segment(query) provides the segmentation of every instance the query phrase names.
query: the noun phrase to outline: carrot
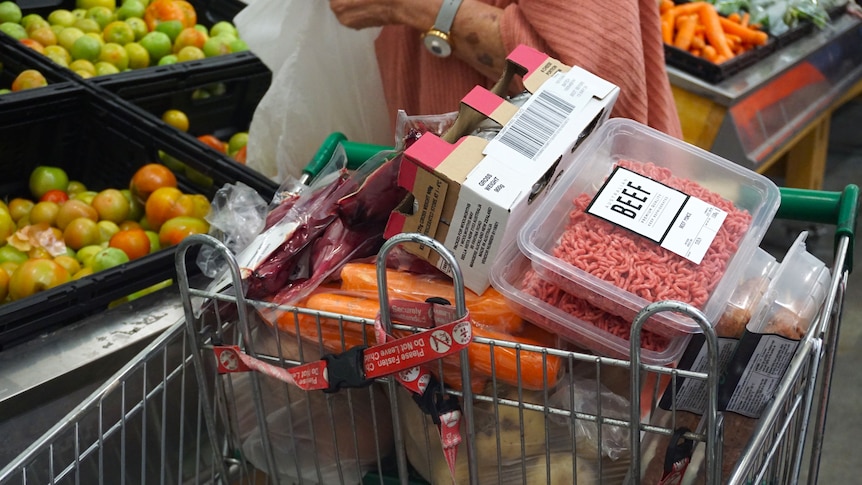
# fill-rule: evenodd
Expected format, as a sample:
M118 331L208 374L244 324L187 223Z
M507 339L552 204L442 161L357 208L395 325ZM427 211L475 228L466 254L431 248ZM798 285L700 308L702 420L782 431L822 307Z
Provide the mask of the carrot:
M704 33L695 31L695 33L692 39L690 47L691 50L697 50L702 51L706 44L705 42Z
M740 21L740 26L748 28L749 26L750 18L750 14L746 11L742 16L741 20Z
M475 324L485 326L509 334L516 334L523 326L523 319L511 309L504 296L493 288L489 288L481 296L469 290L465 290L466 305ZM433 297L443 297L454 304L454 286L450 278L424 275L392 270L387 270L387 284L390 297L420 301ZM367 294L371 292L376 299L378 289L377 284L376 265L368 263L347 263L341 271L341 288L348 291L358 291Z
M659 9L660 13L663 13L671 9L675 6L673 0L660 0L659 5Z
M296 317L290 311L278 315L278 325L282 331L295 335L298 324L301 338L316 343L322 340L325 349L331 352L340 352L359 345L374 345L376 341L372 326L340 321L321 317L319 330L316 316L300 314ZM509 384L517 384L517 365L521 365L522 384L525 389L535 389L543 382L541 354L522 350L518 356L514 350L496 347L494 355L495 369L499 381ZM376 299L358 297L343 293L320 292L312 295L300 305L305 308L343 314L363 318L374 319L379 311L379 303ZM478 393L484 388L491 371L491 360L489 346L472 342L468 347L471 370L471 388ZM530 337L516 337L473 325L474 335L490 338L533 345L552 346L551 337L542 338L540 333L533 332ZM451 355L442 359L443 381L454 389L461 389L460 355ZM549 385L556 384L561 363L558 357L547 357ZM441 367L436 363L430 363L427 367L436 375ZM407 336L408 331L397 330L392 333L397 337Z
M719 55L729 59L735 57L727 42L720 18L714 6L710 4L703 2L699 10L700 19L705 28L705 35L711 45L715 48Z
M712 5L705 1L696 1L675 5L671 10L674 16L693 15L699 15L700 11L703 6L710 6Z
M744 27L737 23L732 22L724 18L718 17L718 20L721 27L727 34L738 36L742 41L755 45L762 45L767 44L768 36L765 32L748 27Z
M675 18L671 10L662 14L661 19L661 30L663 42L666 44L671 45L673 44L673 40L675 29Z
M730 14L725 18L739 24L741 21L741 17L739 13L738 12L734 12Z
M685 15L687 16L677 17L677 28L673 45L678 48L684 50L688 50L690 46L695 33L697 22L697 17L693 15Z
M701 53L702 57L711 62L716 63L716 60L718 57L716 50L713 46L706 44L703 49Z
M543 356L541 353L523 350L519 351L506 347L494 346L493 353L494 374L500 382L517 385L519 381L524 389L535 390L545 389L545 377L549 388L555 386L558 380L563 363L559 357L553 356ZM491 346L474 342L468 348L471 368L485 375L491 375L492 367ZM548 346L547 342L536 339L524 337L514 337L480 327L473 327L474 336L539 346ZM543 372L546 367L547 375Z

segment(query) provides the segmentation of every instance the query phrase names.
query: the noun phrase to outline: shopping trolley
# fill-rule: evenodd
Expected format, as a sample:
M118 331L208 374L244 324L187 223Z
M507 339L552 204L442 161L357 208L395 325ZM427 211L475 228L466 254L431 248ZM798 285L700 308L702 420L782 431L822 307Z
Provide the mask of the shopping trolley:
M239 270L225 247L205 235L184 240L177 253L178 277L187 317L172 326L0 472L1 484L86 483L212 483L235 484L269 483L281 475L284 483L425 483L419 469L433 462L405 451L411 432L403 415L417 410L390 376L377 379L370 386L329 392L301 391L287 384L274 384L262 372L220 374L213 347L236 345L247 355L278 368L291 368L318 360L326 352L319 337L304 340L271 324L255 325L262 308L279 310L291 323L307 317L319 330L322 321L335 322L343 343L346 328L375 326L374 319L246 300L241 291L213 293L187 271L190 248L210 244L224 255L236 290L241 288ZM652 424L641 410L654 408L661 383L683 377L706 381L714 388L715 373L698 373L642 363L635 343L631 360L612 359L586 353L475 337L473 344L488 346L490 352L508 350L521 357L535 352L545 362L559 358L566 373L558 385L572 384L575 368L595 378L596 407L587 411L573 406L574 393L552 402L549 389L528 394L519 383L505 392L493 376L485 389L474 392L469 385L458 391L447 388L445 393L459 399L466 429L460 461L467 462L465 483L636 483L642 461L639 450L647 435L672 436L677 428L672 418L666 427ZM817 481L843 300L852 260L859 187L851 185L841 192L783 189L779 218L835 225L835 247L831 281L825 305L799 345L789 367L730 474L727 483L795 483L806 470L809 484ZM707 483L719 482L724 422L711 399L705 429L689 431L684 437L705 449ZM667 310L687 312L703 326L709 343L716 335L695 309L675 302L659 302L644 309L632 322L633 337L652 313ZM623 414L602 407L603 382L611 386L615 376L623 376L630 407ZM623 430L627 440L616 461L605 456L602 436ZM430 455L437 445L432 427L421 427L418 450ZM549 435L558 428L565 430L567 446L552 456ZM593 444L581 442L576 427L565 424L587 425L599 438ZM537 429L544 444L535 455L528 440ZM494 426L489 430L475 428L480 409ZM492 446L476 451L484 432ZM582 457L595 457L589 468L580 466ZM479 460L492 465L479 476ZM267 346L256 329L270 332ZM516 451L508 460L501 459L502 450ZM814 439L806 454L804 443L808 435ZM405 331L418 331L414 326L393 325ZM514 443L502 442L500 436L519 438ZM466 369L468 356L461 354L461 365ZM237 364L228 357L222 365Z

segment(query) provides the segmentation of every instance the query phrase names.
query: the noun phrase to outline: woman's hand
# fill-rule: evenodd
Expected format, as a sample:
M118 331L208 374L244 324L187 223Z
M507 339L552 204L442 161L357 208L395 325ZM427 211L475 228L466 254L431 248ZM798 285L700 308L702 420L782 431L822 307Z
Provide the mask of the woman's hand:
M329 0L330 7L341 24L354 29L360 29L402 23L397 15L401 2L397 0Z

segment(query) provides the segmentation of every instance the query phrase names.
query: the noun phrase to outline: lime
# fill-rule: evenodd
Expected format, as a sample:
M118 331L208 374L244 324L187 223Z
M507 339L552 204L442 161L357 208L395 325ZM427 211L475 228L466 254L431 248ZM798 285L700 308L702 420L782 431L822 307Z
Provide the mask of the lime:
M122 46L136 40L136 36L134 31L131 26L124 21L120 20L116 20L106 25L102 33L103 40L108 43L115 43Z
M83 72L89 74L85 77L90 77L96 75L96 70L94 65L91 61L84 59L78 59L72 61L69 65L69 69L80 74Z
M45 55L57 64L68 68L68 64L72 61L71 56L67 50L61 46L57 45L45 46Z
M182 21L178 20L168 20L159 23L153 31L162 32L168 35L172 43L174 42L179 34L184 28Z
M118 266L129 261L129 257L125 252L118 248L110 247L102 249L92 257L90 266L92 267L94 272L97 272Z
M100 61L95 63L96 76L110 75L119 73L120 69L112 63L104 61Z
M88 10L94 7L99 6L106 7L113 11L116 9L116 0L76 0L76 8L81 9Z
M194 60L198 60L206 58L205 54L200 48L193 46L186 46L179 50L176 56L178 62L182 62Z
M140 69L149 67L150 61L149 52L137 42L131 42L123 46L125 47L129 60L128 68L132 69Z
M170 38L165 32L153 31L145 35L139 42L149 53L151 62L156 61L171 53L172 49L172 42Z
M100 27L100 29L104 29L109 23L116 19L113 10L103 6L97 6L91 8L87 11L86 18L90 18L96 20Z
M138 41L144 37L149 31L145 21L141 18L137 17L132 17L125 19L125 23L131 27L135 35L135 41Z
M239 34L235 26L231 22L227 21L219 21L214 24L210 29L209 36L214 37L223 33L227 33L232 35L238 38Z
M97 61L102 47L101 43L96 39L90 36L84 35L76 40L70 49L70 53L73 59L84 59L93 62Z
M83 31L76 27L67 27L58 34L58 44L64 48L68 51L71 51L73 45L76 40L84 35Z
M25 28L21 25L17 23L11 22L4 22L0 24L0 31L20 41L21 40L27 38L28 35Z
M230 54L231 50L230 42L236 39L223 35L211 37L204 43L203 51L207 57L213 57L221 55Z
M0 4L0 23L9 22L15 23L19 23L22 19L22 12L19 6L15 2L9 1L5 1Z
M109 63L115 66L120 71L126 70L129 66L130 59L126 50L122 45L108 42L102 48L99 57L99 61ZM98 63L96 66L98 72Z
M139 0L125 0L122 4L116 11L116 15L117 19L124 20L132 17L143 18L147 4Z
M91 18L80 18L76 20L74 26L86 33L94 32L97 33L102 33L102 28L96 20Z
M25 15L20 19L19 23L24 27L29 30L30 26L35 23L40 22L47 22L41 15L33 13L34 14L29 14Z
M171 126L179 130L184 132L188 131L190 123L188 117L183 111L176 109L169 109L162 113L162 121Z
M23 25L28 33L29 34L38 29L45 28L50 28L50 23L44 19L40 15L33 18L25 25L22 19L21 25Z
M230 47L232 53L248 51L249 49L247 43L243 40L238 38L233 40L229 43Z
M72 26L77 19L73 13L69 10L65 9L58 9L53 11L49 14L47 18L48 22L52 25L58 25L66 27Z
M248 132L237 132L231 136L228 142L228 153L232 155L239 151L243 147L247 145L249 136Z
M158 61L157 65L161 66L175 64L179 62L178 57L177 55L173 54L169 54L164 56Z

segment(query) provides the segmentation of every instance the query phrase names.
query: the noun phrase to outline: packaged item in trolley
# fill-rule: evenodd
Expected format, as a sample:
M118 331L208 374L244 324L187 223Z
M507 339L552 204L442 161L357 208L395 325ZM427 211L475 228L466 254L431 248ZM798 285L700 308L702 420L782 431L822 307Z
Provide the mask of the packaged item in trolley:
M542 277L597 307L630 320L649 303L664 300L683 301L701 310L709 321L716 322L778 208L780 196L778 187L764 176L636 122L615 117L598 128L578 151L571 165L519 232L518 243ZM670 337L700 330L688 316L665 311L650 318L644 328Z
M570 67L522 44L509 55L506 73L492 90L476 87L462 99L461 111L452 128L441 137L424 135L406 150L399 177L399 185L410 192L401 205L393 211L386 228L386 237L403 232L422 233L442 242L459 260L467 288L480 293L488 288L490 268L501 247L514 238L517 230L557 177L565 168L568 157L592 130L607 119L619 93L618 87L578 67ZM516 74L520 75L526 90L533 94L519 107L502 97ZM492 140L472 134L488 118L503 127ZM446 263L425 247L413 246L410 250L447 272Z
M828 288L830 273L824 263L806 251L804 242L808 233L802 232L779 264L761 251L737 289L732 302L749 301L748 321L715 326L719 338L719 367L722 377L718 392L718 409L724 412L724 434L722 446L722 477L726 480L751 437L761 413L774 394L802 338L822 307ZM677 428L693 432L705 426L705 412L708 389L704 380L678 379L676 389L667 391L661 401L658 415L667 418L675 410ZM695 446L690 453L691 464L676 470L669 470L666 458L674 453L679 444L662 436L652 438L652 445L644 448L644 453L656 453L655 459L648 464L645 475L648 484L657 476L679 471L688 480L697 477L699 484L704 481L703 446ZM680 362L680 368L708 373L702 335L696 335ZM742 313L730 304L724 315L727 321Z
M502 253L493 266L491 274L492 288L497 290L507 299L514 310L526 320L559 336L565 341L596 354L614 358L629 359L631 350L629 338L632 322L593 306L585 300L568 293L554 283L545 280L531 267L531 263L513 241ZM678 360L691 336L685 335L669 338L644 329L641 335L641 358L644 363L656 365L668 365Z

